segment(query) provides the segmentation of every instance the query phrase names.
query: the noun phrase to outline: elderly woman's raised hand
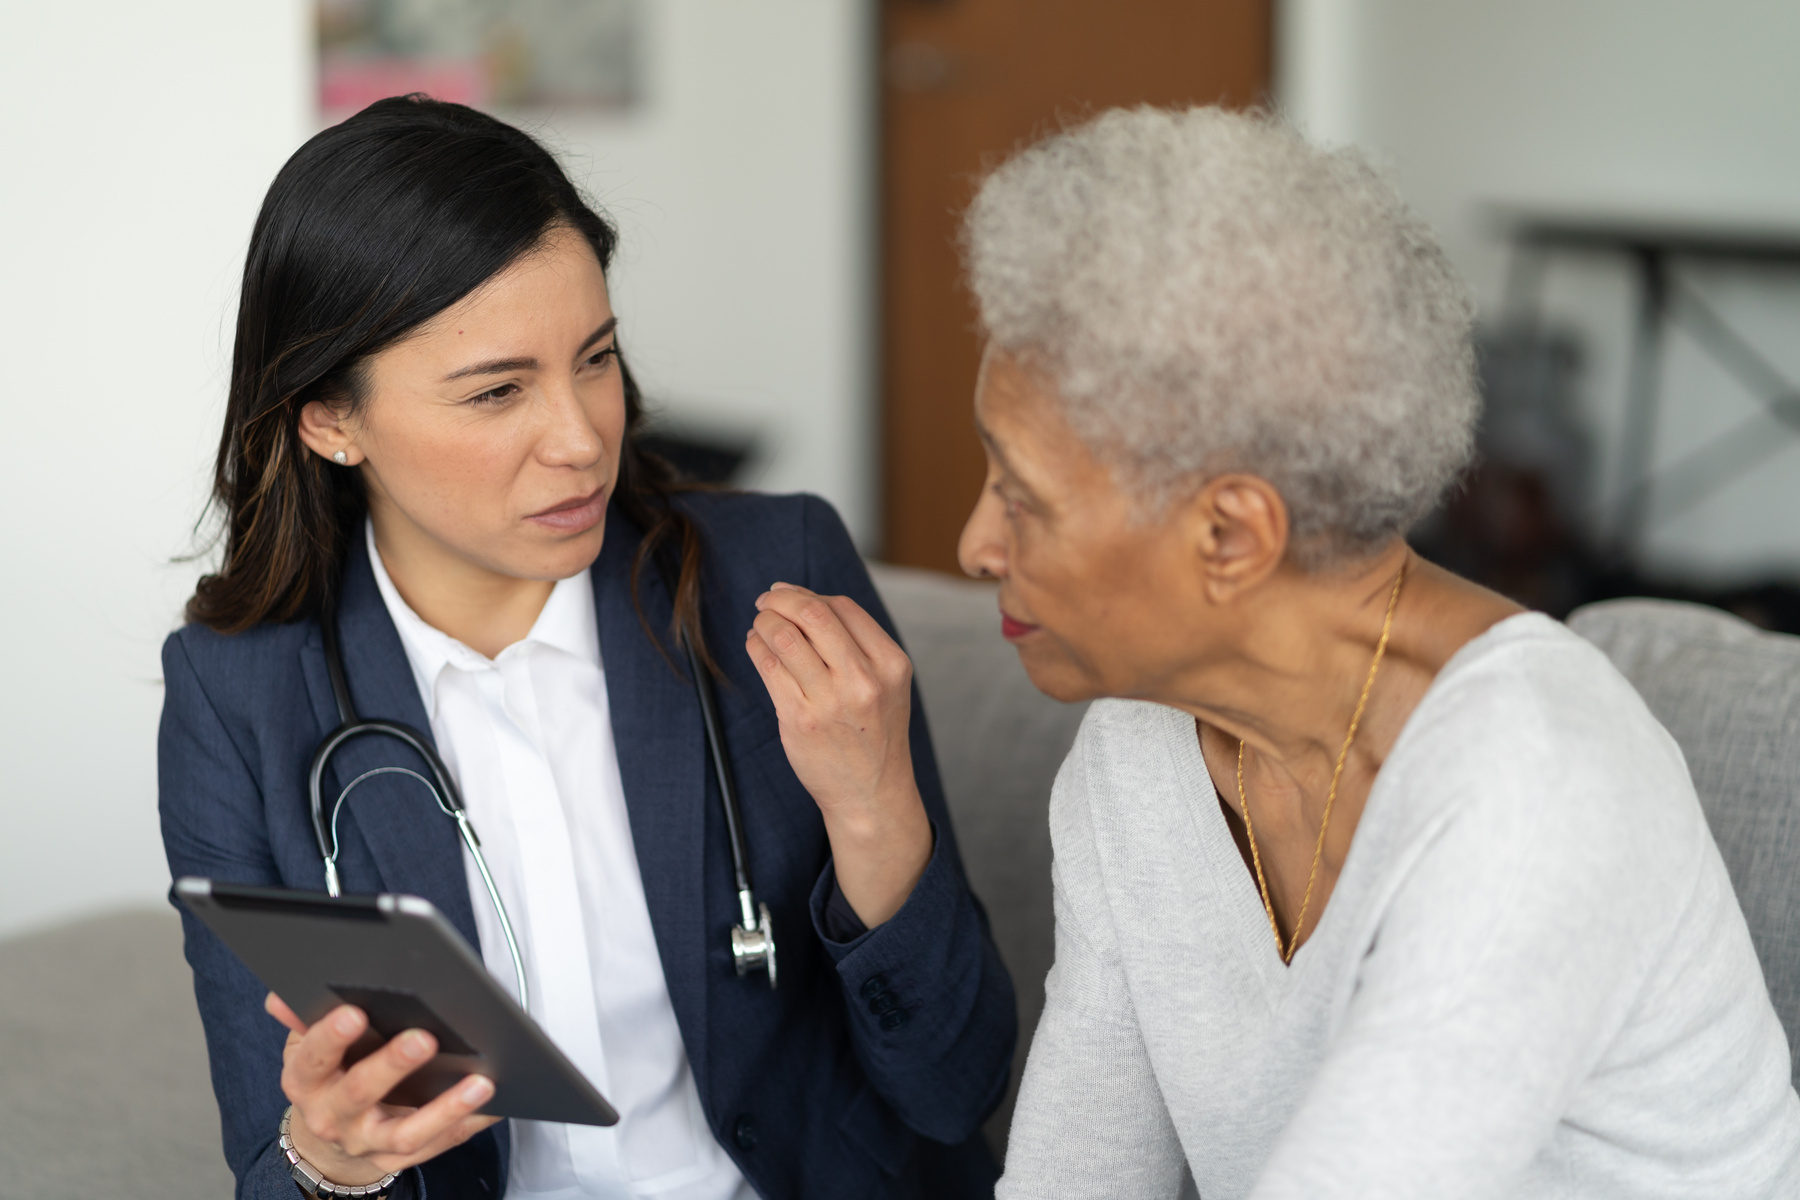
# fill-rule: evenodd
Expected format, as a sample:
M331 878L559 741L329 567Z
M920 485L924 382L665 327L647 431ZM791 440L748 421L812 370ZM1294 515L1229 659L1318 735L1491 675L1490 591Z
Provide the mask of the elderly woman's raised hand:
M265 1009L290 1030L283 1053L282 1089L294 1107L289 1132L301 1156L335 1185L362 1186L437 1156L500 1120L475 1112L493 1096L493 1082L475 1074L419 1108L386 1105L381 1098L436 1053L436 1041L423 1030L408 1030L350 1066L343 1059L368 1028L367 1016L354 1006L342 1005L309 1027L273 992L265 999Z
M777 709L782 743L797 776L820 807L832 845L839 888L865 925L872 927L892 916L904 903L932 854L932 831L915 782L909 741L911 664L904 652L870 615L848 597L823 597L805 589L779 582L757 599L758 615L745 643Z

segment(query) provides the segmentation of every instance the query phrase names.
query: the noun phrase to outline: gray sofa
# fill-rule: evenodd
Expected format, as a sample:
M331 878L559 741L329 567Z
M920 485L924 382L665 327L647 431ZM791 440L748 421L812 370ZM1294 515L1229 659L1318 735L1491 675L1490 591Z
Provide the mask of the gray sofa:
M47 1198L128 1195L140 1200L231 1194L231 1178L221 1162L202 1040L175 919L166 909L115 914L0 943L0 1194ZM1607 651L1682 745L1744 907L1791 1045L1800 1044L1800 655L1800 639L1767 634L1711 609L1646 601L1622 601L1588 607L1571 618L1571 626ZM876 578L914 659L965 861L1018 987L1022 1035L1015 1080L1040 1009L1053 946L1045 799L1084 710L1038 695L1001 638L992 587L923 572L877 566ZM1002 1145L1011 1096L988 1130Z

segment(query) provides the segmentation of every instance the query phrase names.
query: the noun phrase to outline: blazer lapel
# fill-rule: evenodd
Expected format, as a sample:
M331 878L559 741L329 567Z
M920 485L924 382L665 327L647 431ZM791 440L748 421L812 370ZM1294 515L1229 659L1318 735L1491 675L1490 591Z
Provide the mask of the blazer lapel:
M706 787L703 726L690 680L677 674L645 633L630 593L630 562L641 539L639 532L611 507L603 550L591 573L611 720L637 860L671 1000L699 1088L706 1091L706 948L704 852ZM640 587L644 613L652 629L666 630L672 615L671 597L654 571L646 568Z
M354 860L353 843L360 841L373 861L381 890L419 895L435 905L472 946L479 946L456 826L438 807L430 792L416 780L399 774L366 779L346 800L338 820L340 861L347 869ZM404 649L377 587L362 536L354 536L347 558L338 618L340 644L353 702L359 718L382 718L407 724L431 740L430 726ZM393 738L371 735L353 739L338 749L325 775L325 800L328 808L347 783L377 766L405 766L430 779L430 769L419 756ZM321 633L309 639L305 674L312 705L323 729L335 729L340 723L329 684ZM345 891L368 889L373 882L345 875Z
M379 776L363 782L345 803L338 825L341 863L357 844L372 859L381 890L418 895L430 901L478 952L480 945L462 861L461 844L454 822L442 813L427 789L406 776ZM357 716L393 720L411 726L436 746L405 650L382 600L360 531L350 539L338 616L340 648ZM410 749L391 738L373 735L352 740L339 748L325 774L325 798L328 805L351 779L379 766L408 766L430 779L429 766ZM325 662L322 633L316 625L307 643L303 675L320 729L335 730L340 722ZM503 1121L477 1137L493 1137L497 1153L496 1179L507 1180L510 1160L510 1123ZM359 891L359 881L345 876L346 891Z

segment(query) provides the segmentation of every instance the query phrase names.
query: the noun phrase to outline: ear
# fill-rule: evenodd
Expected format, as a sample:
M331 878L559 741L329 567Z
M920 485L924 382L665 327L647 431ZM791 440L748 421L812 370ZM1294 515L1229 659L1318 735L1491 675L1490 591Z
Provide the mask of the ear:
M340 453L345 454L345 461L338 465L355 466L363 457L359 448L355 446L338 413L323 401L315 400L308 403L302 408L298 424L299 435L304 444L322 457L337 463L335 456Z
M1289 515L1284 501L1272 484L1257 475L1227 474L1211 478L1189 501L1185 515L1209 600L1222 605L1252 589L1275 572L1285 559L1290 535Z

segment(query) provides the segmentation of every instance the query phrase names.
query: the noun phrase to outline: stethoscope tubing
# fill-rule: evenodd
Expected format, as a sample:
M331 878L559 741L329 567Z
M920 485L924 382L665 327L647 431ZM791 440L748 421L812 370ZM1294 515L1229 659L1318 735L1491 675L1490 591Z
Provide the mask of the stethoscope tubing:
M328 895L338 896L341 890L336 865L338 846L336 823L341 807L351 791L367 779L386 774L404 775L417 780L430 791L442 812L454 820L478 870L499 922L511 958L521 1009L530 1012L529 991L517 938L469 817L465 810L448 805L440 788L414 770L405 767L385 766L366 770L346 784L332 805L329 823L329 845L324 861ZM385 722L367 722L363 728L349 727L352 733L394 733Z
M690 670L694 678L705 731L709 757L721 795L732 859L735 886L742 912L743 924L754 927L757 915L754 910L753 884L745 846L745 838L733 772L723 749L723 741L711 682L693 645L683 639Z
M455 821L460 835L477 868L494 909L511 959L521 1009L530 1012L529 987L517 936L456 784L431 741L418 731L402 723L379 719L358 719L347 684L337 632L335 606L328 604L320 616L328 672L341 724L316 747L308 772L309 811L324 867L327 894L335 897L342 893L337 868L338 842L336 828L338 813L351 791L367 779L384 774L403 774L419 780L431 792L440 810ZM323 775L333 756L342 745L362 736L387 736L403 742L424 760L436 782L406 767L377 767L350 780L339 793L327 816L323 801Z
M358 718L350 695L338 634L335 601L327 601L320 615L327 670L340 724L317 745L308 768L308 790L311 821L325 873L327 894L339 896L337 816L350 792L367 779L384 774L403 774L419 780L432 794L440 810L453 819L481 877L501 927L513 967L521 1008L529 1012L529 990L517 936L454 780L428 736L398 721ZM730 935L737 975L762 968L772 989L777 983L776 949L768 907L755 901L743 822L733 772L727 755L712 682L692 642L682 638L702 717L708 756L721 796L742 923ZM387 736L402 742L423 759L433 779L406 767L377 767L349 780L327 812L324 802L324 776L334 754L346 743L363 736Z

